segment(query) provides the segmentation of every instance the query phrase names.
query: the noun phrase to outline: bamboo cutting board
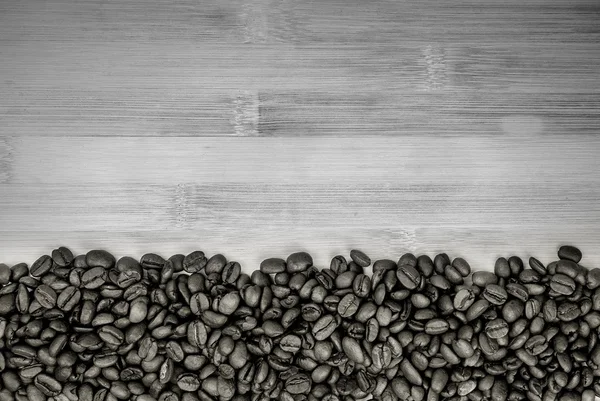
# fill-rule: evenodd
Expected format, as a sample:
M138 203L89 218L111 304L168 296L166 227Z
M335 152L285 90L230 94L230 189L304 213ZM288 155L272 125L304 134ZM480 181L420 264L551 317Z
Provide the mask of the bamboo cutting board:
M490 269L498 255L536 256L548 263L561 243L580 245L587 266L600 266L600 3L594 0L423 1L161 0L16 1L0 1L0 263L28 262L62 244L79 254L95 247L138 257L150 251L164 255L201 249L210 254L220 252L253 270L267 255L284 257L292 251L309 250L319 265L326 265L332 256L358 247L374 258L396 258L406 251L432 254L442 251L467 258L475 268Z

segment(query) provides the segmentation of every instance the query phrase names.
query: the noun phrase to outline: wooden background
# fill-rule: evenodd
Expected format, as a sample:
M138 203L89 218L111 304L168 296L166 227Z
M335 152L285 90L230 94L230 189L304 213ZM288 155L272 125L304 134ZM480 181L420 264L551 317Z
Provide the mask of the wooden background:
M434 253L441 251L467 258L475 268L491 268L497 255L536 255L548 263L561 243L577 243L584 252L583 264L600 266L600 3L596 0L491 1L364 0L174 0L0 0L0 263L30 262L60 245L70 246L76 253L99 247L136 257L153 250L166 256L199 248L210 254L220 252L252 269L266 256L282 256L300 249L310 250L320 266L335 254L359 247L373 257L397 257L405 251Z

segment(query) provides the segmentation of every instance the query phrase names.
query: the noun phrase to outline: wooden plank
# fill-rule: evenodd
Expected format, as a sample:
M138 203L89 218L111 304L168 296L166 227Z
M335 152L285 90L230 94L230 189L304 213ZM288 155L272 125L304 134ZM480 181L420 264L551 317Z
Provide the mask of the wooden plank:
M587 177L558 185L551 181L527 182L470 182L447 184L441 180L420 184L400 183L386 186L363 183L356 185L296 185L292 184L236 185L215 184L211 185L124 185L104 184L92 185L48 184L36 185L0 184L0 207L4 212L0 217L0 231L87 231L98 230L141 231L176 228L192 230L203 229L218 232L224 227L245 229L260 226L276 232L314 227L338 228L343 231L384 228L414 227L445 228L485 227L502 229L523 225L551 231L566 225L579 225L590 228L600 226L600 179Z
M251 4L241 1L204 1L201 8L190 0L141 2L137 1L42 1L0 3L0 135L65 136L221 136L390 135L455 133L470 134L501 134L496 120L514 112L532 114L544 120L546 133L598 133L597 94L600 90L600 35L597 3L589 0L540 2L536 1L503 3L501 8L495 2L355 1L302 2L261 0Z
M339 43L362 42L376 43L400 40L427 42L433 40L451 42L487 39L501 44L508 38L528 36L529 40L586 42L593 43L598 40L597 23L598 3L593 0L535 0L521 1L513 0L499 4L494 0L474 1L451 0L441 3L434 0L408 1L380 0L369 2L357 0L306 0L302 2L265 0L250 3L242 0L205 0L200 4L192 0L155 0L152 4L139 0L88 0L75 3L65 0L42 1L38 0L25 3L3 2L0 6L3 18L0 32L3 37L71 42L82 40L106 41L121 40L199 40L217 43L232 41L258 43L289 42L332 42ZM28 23L43 29L32 29Z
M139 183L153 185L172 184L235 184L358 185L364 184L385 186L394 185L448 185L492 183L518 186L528 184L534 186L548 183L567 188L598 182L600 135L528 135L508 134L499 136L466 136L346 137L341 138L315 137L308 141L304 138L174 138L32 137L0 137L0 163L5 169L2 175L4 183L76 185L101 183L115 185ZM513 119L505 119L503 128L508 132L515 129ZM539 121L533 118L525 122L535 131Z
M582 264L588 267L600 267L600 249L598 245L597 230L588 226L565 225L556 230L542 230L534 226L521 225L508 228L486 227L462 227L457 228L439 227L408 227L398 224L397 228L388 228L343 230L339 228L294 228L276 231L262 225L255 228L223 227L219 230L200 228L194 231L168 230L142 231L33 231L5 231L0 233L0 262L11 265L21 262L33 263L40 255L50 253L55 246L67 245L76 253L84 253L91 249L107 249L119 256L129 255L140 258L145 252L155 252L167 257L175 253L188 253L197 249L204 250L208 254L223 253L231 260L238 260L246 273L256 269L264 258L276 256L285 258L289 253L304 250L311 252L318 267L328 266L331 258L338 253L348 256L350 249L361 248L372 258L399 258L404 252L423 253L433 256L439 252L446 252L452 257L465 257L475 270L492 270L496 257L518 255L526 261L529 256L535 256L545 263L555 260L558 247L567 242L577 244L583 252Z
M365 91L357 93L322 91L281 91L195 96L184 94L160 97L157 93L148 92L143 96L129 94L118 99L108 92L81 100L71 93L60 96L53 90L54 96L44 100L20 99L7 108L9 114L0 117L3 123L0 129L5 135L36 134L43 136L120 136L126 133L131 136L399 136L416 134L423 135L504 135L504 120L533 118L541 124L531 133L558 134L569 133L574 135L600 132L600 98L593 94L543 93L497 93L432 91L406 94L390 91L381 93ZM515 126L514 130L527 134L532 128L525 120L522 127ZM27 100L32 100L35 104L27 105Z

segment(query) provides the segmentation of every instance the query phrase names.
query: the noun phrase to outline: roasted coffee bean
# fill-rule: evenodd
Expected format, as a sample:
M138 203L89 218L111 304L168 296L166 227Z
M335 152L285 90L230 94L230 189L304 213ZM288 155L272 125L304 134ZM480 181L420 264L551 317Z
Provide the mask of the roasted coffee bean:
M46 273L49 272L53 265L53 259L48 255L42 256L33 263L30 268L29 271L30 274L35 277L40 277Z
M312 384L311 379L307 375L303 374L297 374L288 378L285 383L285 390L289 393L293 395L300 394L305 394L309 392Z
M473 284L479 287L484 288L490 284L498 284L498 276L492 272L484 271L477 271L472 274L472 280Z
M571 295L575 290L577 286L573 278L563 274L554 274L550 282L550 288L559 294L566 295Z
M62 385L57 380L50 376L46 374L40 374L35 377L34 383L37 388L45 395L49 397L56 396L60 393L62 389Z
M402 258L398 264L397 277L400 283L406 288L410 290L414 290L419 286L421 282L421 278L420 274L414 266L410 264L402 263Z
M579 263L582 257L582 252L577 248L573 246L568 245L564 245L559 248L558 253L559 258L563 260L567 260L571 261L575 263Z
M56 305L57 295L55 291L48 285L42 284L35 289L34 294L34 298L39 302L41 306L48 309L52 308Z
M507 335L509 330L508 324L505 320L501 319L494 319L486 324L485 328L485 332L488 337L494 339L498 339L503 337Z
M73 261L74 257L73 253L69 249L65 247L60 247L53 250L52 253L52 259L55 265L59 267L66 267L71 265Z
M85 259L85 263L89 268L100 267L107 269L112 269L115 265L116 261L113 255L106 251L102 250L91 250L86 254Z
M371 260L366 254L359 250L351 250L350 255L351 259L357 264L362 267L367 267L371 264Z
M297 252L289 255L286 261L286 266L287 272L292 274L302 272L306 270L313 265L313 261L311 256L305 252Z
M508 294L506 290L500 286L495 284L488 284L485 288L482 294L484 298L494 305L502 305L506 302L508 298Z

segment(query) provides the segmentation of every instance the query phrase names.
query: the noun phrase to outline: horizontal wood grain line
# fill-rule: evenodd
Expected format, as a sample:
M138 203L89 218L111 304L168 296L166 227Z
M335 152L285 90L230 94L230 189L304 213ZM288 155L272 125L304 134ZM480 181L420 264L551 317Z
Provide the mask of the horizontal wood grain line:
M238 260L247 274L256 269L265 257L284 257L293 252L304 250L311 252L317 266L325 268L336 254L348 255L351 249L362 249L374 260L381 258L397 259L405 252L433 255L440 252L446 252L452 257L465 257L476 270L492 270L497 257L517 255L526 260L533 255L545 263L555 260L558 247L566 243L575 244L583 251L582 265L589 267L600 267L600 249L596 229L590 226L562 225L555 230L544 230L534 225L522 225L511 227L413 227L399 224L393 228L359 228L347 229L315 227L298 227L292 230L266 230L262 227L222 227L218 229L199 227L193 231L170 230L138 231L113 230L109 232L98 230L80 231L58 230L26 232L22 231L0 231L0 263L14 264L24 262L31 264L41 255L50 254L53 248L60 246L69 246L75 254L84 253L92 249L106 249L118 256L133 256L138 258L148 252L155 252L165 257L178 253L186 254L200 248L208 254L222 253L231 260Z
M591 181L573 180L570 186L560 185L546 181L528 184L500 183L486 183L448 185L441 182L419 185L397 185L383 188L379 186L366 184L356 185L194 185L190 184L168 185L80 185L58 184L30 185L8 184L0 185L0 210L0 231L71 230L75 231L104 230L150 230L178 228L192 230L199 228L219 230L223 227L262 227L267 230L281 230L324 226L329 228L358 229L405 225L414 227L515 226L522 224L550 228L565 224L600 226L600 186L598 180Z
M503 93L472 90L463 92L441 91L404 93L392 90L381 92L326 91L313 89L302 91L242 91L227 93L176 94L158 90L136 94L106 91L90 91L85 98L78 97L76 91L29 91L26 96L20 96L11 103L9 98L0 99L0 135L69 136L340 136L400 136L409 134L432 135L446 134L469 135L500 135L520 133L529 134L600 133L600 101L596 95L581 93Z
M264 0L249 2L240 0L204 1L201 8L191 0L168 1L164 0L153 1L151 5L143 1L116 2L99 0L74 3L67 1L4 2L1 7L0 37L53 41L98 40L102 41L131 40L189 39L216 42L231 41L243 43L318 42L346 43L352 41L377 43L400 39L425 41L436 40L446 41L477 40L482 37L500 42L513 37L562 42L597 41L597 3L590 0L569 1L565 0L543 1L503 2L501 6L491 0L471 2L453 0L440 3L432 0L420 1L318 1Z
M483 40L474 44L430 42L413 44L402 39L381 46L350 42L342 46L311 44L296 46L278 43L261 46L253 46L172 41L66 43L37 41L0 41L0 50L3 56L0 60L0 89L16 102L27 100L31 95L38 96L41 102L66 96L86 99L98 91L130 99L132 91L143 99L144 94L165 96L165 102L172 96L190 96L203 98L203 94L218 91L320 89L335 91L351 89L373 91L407 90L420 91L446 89L521 92L575 92L594 93L600 89L600 55L597 42L569 44L504 42L500 44L488 44Z
M241 183L249 185L272 183L304 185L320 184L351 185L440 184L518 183L522 184L553 183L558 187L574 188L576 183L597 183L600 178L600 160L597 156L600 143L600 135L535 135L524 133L520 135L482 136L445 136L361 137L267 138L122 137L117 138L87 137L5 137L0 143L0 163L8 170L3 172L4 182L27 184L51 183L73 185L102 183L115 185L137 183L149 184L198 183ZM535 128L536 120L526 122Z

